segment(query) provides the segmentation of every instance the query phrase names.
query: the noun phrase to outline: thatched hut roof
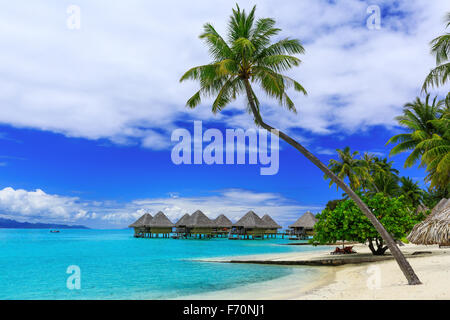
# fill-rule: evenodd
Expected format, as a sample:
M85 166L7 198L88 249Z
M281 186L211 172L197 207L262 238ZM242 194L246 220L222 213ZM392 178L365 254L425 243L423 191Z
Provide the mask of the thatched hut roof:
M127 227L132 228L143 227L148 225L152 219L152 216L148 213L143 214L140 218L130 225Z
M202 211L198 210L197 210L189 218L187 226L190 227L214 227L216 226L214 222L207 217Z
M289 228L301 228L312 229L317 221L317 220L313 214L309 211L308 211L302 215L295 223L289 226Z
M174 225L166 216L163 212L159 211L153 218L150 222L149 225L151 227L173 227Z
M270 227L271 228L275 228L279 229L282 228L279 224L272 219L273 218L268 215L269 214L265 214L262 218L263 221L267 223Z
M232 225L231 219L230 221L225 215L222 214L212 221L215 223L216 227L223 228L230 228Z
M432 211L425 220L414 226L407 238L411 243L429 245L433 244L446 245L450 245L450 199L442 199L433 209Z
M188 224L190 217L191 216L187 213L181 217L175 224L176 227L180 227L185 226Z
M235 223L232 225L237 227L252 228L269 228L268 224L264 221L257 215L253 211L249 211L240 219Z

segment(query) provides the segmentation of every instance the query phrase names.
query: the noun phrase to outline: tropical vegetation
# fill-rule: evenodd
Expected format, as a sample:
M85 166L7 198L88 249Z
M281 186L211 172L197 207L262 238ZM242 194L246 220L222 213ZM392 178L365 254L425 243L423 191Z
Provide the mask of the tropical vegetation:
M318 220L314 228L315 233L312 242L321 244L332 243L345 240L367 243L371 251L375 255L383 255L388 248L378 233L373 227L370 222L352 200L344 200L339 202L333 210L326 209L316 216ZM404 196L394 197L390 197L382 193L378 193L372 196L362 196L363 201L367 204L387 230L395 239L402 239L422 218L422 216L416 215L410 203L406 200Z
M292 88L302 95L306 95L306 91L300 83L284 74L288 70L298 66L301 60L293 55L304 53L304 48L298 39L285 38L273 43L272 38L280 33L281 29L275 27L275 20L270 18L255 19L256 6L248 13L236 6L229 20L227 38L223 38L210 23L205 24L200 38L205 41L212 59L211 63L191 68L181 77L180 81L193 80L200 84L200 88L192 97L187 100L187 106L191 108L197 107L205 97L213 97L212 110L213 114L219 112L240 95L245 95L247 102L247 110L252 116L255 124L271 132L282 139L296 149L320 169L350 197L371 222L388 246L410 284L419 284L420 282L409 263L405 258L392 237L360 198L348 185L302 145L282 131L275 128L264 122L261 113L261 105L251 85L258 85L267 96L273 98L282 106L295 113L296 109L294 103L287 93L287 89Z
M405 161L404 167L409 167L419 162L419 165L426 168L427 175L425 180L430 184L430 189L437 189L445 197L449 197L450 173L450 123L449 100L437 100L436 96L431 103L429 99L430 97L428 94L423 102L419 97L412 103L406 104L403 110L403 114L395 118L400 126L404 127L407 132L393 136L386 144L398 144L391 149L390 155L395 155L404 152L411 152Z

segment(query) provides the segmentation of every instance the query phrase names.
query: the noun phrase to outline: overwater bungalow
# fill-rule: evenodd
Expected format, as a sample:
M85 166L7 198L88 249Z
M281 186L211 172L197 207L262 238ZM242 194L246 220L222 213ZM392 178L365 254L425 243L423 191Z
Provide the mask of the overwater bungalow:
M308 211L302 215L295 223L289 226L290 230L291 239L305 239L308 237L313 235L314 224L315 225L317 221L317 220L313 214L309 211Z
M243 217L233 224L233 227L229 237L229 239L263 239L267 228L270 226L260 218L257 214L252 211L248 211Z
M188 236L188 230L187 225L190 218L190 215L187 213L181 217L175 224L176 229L177 237L184 237L184 238Z
M278 223L274 221L272 217L271 217L267 214L265 214L262 218L262 219L268 226L268 227L265 232L267 238L276 238L277 232L278 234L278 229L280 229L283 227L278 224Z
M148 225L149 226L149 230L150 238L159 237L160 234L164 238L168 238L172 232L172 227L173 229L174 225L166 216L163 212L159 211L153 218Z
M130 225L127 227L132 228L134 228L134 237L144 238L149 236L148 228L149 224L152 219L152 216L148 213L143 214L140 218Z
M201 211L197 209L189 218L186 227L188 231L189 236L200 238L212 238L213 229L217 225L210 219Z
M213 234L218 237L222 237L229 234L230 231L232 227L232 222L225 215L221 214L216 218L213 221L215 225L215 228L213 228Z

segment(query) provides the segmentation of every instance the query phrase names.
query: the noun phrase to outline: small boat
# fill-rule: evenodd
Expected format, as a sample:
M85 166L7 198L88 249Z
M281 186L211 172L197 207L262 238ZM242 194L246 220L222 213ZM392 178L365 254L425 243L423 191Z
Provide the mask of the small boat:
M60 233L60 231L58 230L50 230L50 233Z

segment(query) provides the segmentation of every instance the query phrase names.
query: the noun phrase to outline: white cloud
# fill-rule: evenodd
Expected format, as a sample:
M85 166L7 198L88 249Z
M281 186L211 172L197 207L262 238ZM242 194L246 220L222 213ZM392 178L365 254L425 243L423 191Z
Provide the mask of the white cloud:
M231 126L248 127L254 125L247 113L232 116L212 115L208 106L189 111L184 106L186 100L194 91L197 85L190 83L179 84L178 79L186 69L209 61L206 48L198 38L203 22L211 21L223 34L232 4L226 1L197 1L193 4L185 1L158 1L96 2L79 0L77 4L81 9L81 29L77 31L66 28L66 3L58 1L28 3L26 8L15 2L4 3L0 12L0 40L2 47L0 54L0 122L18 127L28 127L62 133L68 136L92 139L106 138L115 143L137 143L147 148L162 149L170 146L170 133L176 121L189 119L220 120ZM258 0L257 16L273 16L283 30L281 36L297 37L304 41L306 49L302 66L290 73L304 84L309 93L308 97L292 94L300 113L295 117L262 96L265 116L268 122L279 128L287 130L302 128L318 134L325 134L336 130L352 132L368 125L394 125L393 119L404 103L411 100L418 94L421 83L434 62L429 52L428 42L443 31L442 17L450 8L448 1L375 1L365 3L357 0L345 0L337 2L311 0L302 2L293 0L276 3ZM395 11L396 15L382 18L382 30L367 30L365 24L367 5L375 3ZM241 1L241 7L249 8L254 1ZM242 103L237 103L229 108L242 110Z
M327 148L318 147L316 148L316 152L317 154L326 155L337 155L337 154L336 150L331 149Z
M80 204L78 204L78 198L74 197L68 197L48 194L41 190L29 191L21 189L14 189L9 187L0 190L0 211L5 215L14 218L19 218L19 220L26 218L34 219L42 217L47 220L51 220L58 219L64 221L69 220L73 217L78 218L87 215L85 211L80 209Z

